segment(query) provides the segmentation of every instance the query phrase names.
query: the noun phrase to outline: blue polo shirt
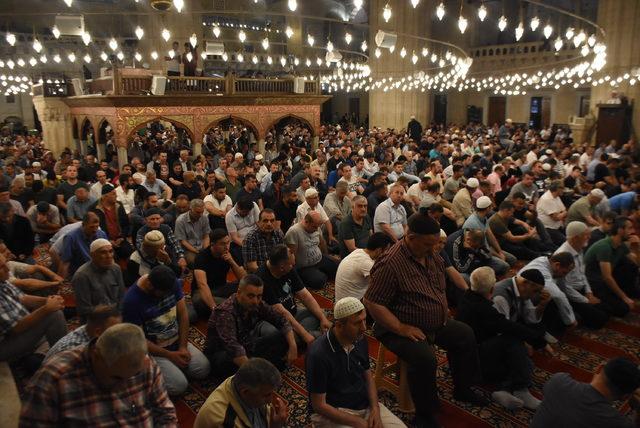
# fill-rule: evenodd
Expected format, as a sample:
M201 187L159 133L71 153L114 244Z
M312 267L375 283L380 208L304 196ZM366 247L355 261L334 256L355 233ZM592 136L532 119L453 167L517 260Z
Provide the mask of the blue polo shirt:
M83 229L80 227L68 233L64 238L61 257L62 261L70 263L70 269L69 273L72 274L82 265L91 259L90 256L90 246L93 241L99 238L109 239L103 230L99 229L94 236L89 239L85 236Z
M332 328L324 335L315 340L308 349L306 360L306 373L307 389L309 393L309 409L313 411L310 397L311 393L326 394L326 403L337 408L345 408L353 410L361 410L369 407L369 401L366 381L364 375L366 371L370 369L367 340L363 337L354 344L354 348L348 353L338 341Z

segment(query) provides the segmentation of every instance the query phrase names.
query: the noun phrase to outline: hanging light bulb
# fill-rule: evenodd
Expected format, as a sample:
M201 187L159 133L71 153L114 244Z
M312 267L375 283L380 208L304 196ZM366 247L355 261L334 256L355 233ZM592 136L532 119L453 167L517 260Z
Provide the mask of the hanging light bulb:
M366 52L368 48L368 46L366 40L363 40L362 44L361 42L361 50L364 52Z
M136 52L134 56L134 57L137 62L141 62L142 61L142 57L140 53L138 52Z
M549 39L553 32L553 29L551 25L549 24L548 24L544 27L543 32L543 33L546 39Z
M265 51L268 50L269 46L269 41L268 37L265 37L262 41L261 43L263 48Z
M309 45L309 46L313 46L315 41L314 37L310 34L309 33L307 37L307 41Z
M347 45L351 45L350 44L352 40L352 36L348 31L345 35L345 41Z
M308 57L305 62L305 65L308 67L312 66L311 65L311 61Z
M202 51L200 55L202 60L203 60L203 61L207 59L207 55L206 51Z
M171 35L170 31L166 28L164 28L161 33L161 37L166 41L164 42L168 42L171 36Z
M42 51L43 47L40 41L36 38L35 38L33 42L33 49L38 53L40 53Z
M458 26L461 33L464 34L468 25L468 20L461 15L460 16L458 22Z
M378 48L376 48L374 52L374 54L376 58L380 58L381 54L381 50Z
M294 57L294 65L297 66L298 66L300 62L298 58L296 57Z
M363 0L354 0L354 6L355 10L358 10L362 8L363 4Z
M283 55L280 59L281 66L284 67L286 66L287 61L285 57Z
M524 27L522 22L520 22L516 28L515 31L515 35L516 41L519 41L521 38L524 32Z
M416 8L418 5L420 1L421 0L411 0L411 5L412 3L413 8Z
M225 63L228 59L228 54L225 52L223 52L222 56L221 56L224 62L225 60Z
M587 39L586 34L583 29L575 37L579 39L579 44L582 44Z
M483 22L487 15L487 10L484 4L485 3L482 3L478 10L478 18L479 18L481 22Z
M237 56L237 60L238 62L242 62L244 61L244 57L242 53L239 53Z
M75 63L76 58L75 54L72 52L70 53L69 53L67 57L69 61L73 63L74 61Z
M563 45L563 41L562 41L561 37L559 37L555 40L554 45L554 47L556 51L560 51Z
M83 58L86 63L91 63L92 58L91 57L88 53L83 57Z
M588 46L588 45L585 44L581 49L581 54L584 58L585 57L589 54L590 50Z
M184 7L184 0L173 0L173 4L177 11L180 13Z
M395 45L393 45L389 47L389 52L392 53L395 51Z
M137 26L135 30L135 34L138 39L139 40L141 40L143 38L144 34L144 30L139 26Z
M108 59L108 55L103 51L100 56L101 60L106 62Z
M257 64L258 62L258 57L254 54L252 57L252 62L253 64Z
M505 16L503 14L499 19L498 27L501 32L504 31L507 25L507 20Z
M109 46L113 52L114 51L118 48L118 42L112 37L109 42Z
M565 36L567 39L572 39L575 33L573 27L569 27L566 31Z
M29 63L33 68L36 64L37 66L38 61L35 59L37 58L31 57L29 61Z
M441 22L445 14L445 7L443 3L442 2L437 6L436 11L436 15Z
M246 33L242 30L241 30L238 35L238 37L241 43L244 43L246 39Z
M73 0L64 0L68 7L71 7L72 5Z
M388 3L387 3L384 8L383 11L383 19L387 22L389 21L392 15L392 11Z
M44 65L45 64L49 61L48 60L47 56L43 54L43 55L40 56L40 63L41 61Z
M297 0L288 0L288 6L289 10L293 12L296 11L298 5L297 4Z
M55 26L52 29L52 33L57 40L59 38L61 34L60 31L57 26L53 25Z
M411 58L412 63L415 65L418 61L418 57L414 51Z
M15 65L15 64L11 59L9 60L8 60L6 64L7 64L7 66L11 69L13 69ZM56 62L60 62L59 60Z
M273 61L272 57L269 55L267 58L267 63L270 65L272 65Z
M6 41L12 46L14 46L16 42L16 36L12 33L7 33L6 36Z
M123 61L124 57L124 55L122 51L118 52L116 56L118 60Z
M293 36L294 32L290 26L287 26L285 32L287 38L291 38Z
M403 47L402 46L400 53L400 55L403 59L406 55L406 49Z
M536 31L539 26L540 22L538 16L534 16L536 17L533 17L530 23L530 27L532 31Z
M319 66L323 65L322 64L322 59L318 57L317 56L316 63Z
M423 49L422 47L422 52L421 52L423 57L426 57L427 56L429 52L428 48L424 47Z
M594 34L593 34L589 36L587 40L587 44L591 47L595 47L594 46L596 42L596 38Z
M330 40L327 42L326 49L328 52L333 52L334 47L331 41Z
M168 55L170 59L173 59L175 56L175 51L172 49L168 51Z
M191 62L193 58L193 56L191 52L189 52L186 54L186 58L188 62Z
M573 43L576 48L581 44L581 41L577 34L573 39Z
M196 47L198 43L198 39L195 33L193 33L189 39L190 45L194 48Z
M61 62L61 58L59 54L55 54L53 58L54 62L59 63Z
M220 26L216 25L213 27L213 33L216 38L218 38L220 36L221 32Z
M158 55L157 51L152 51L150 55L151 57L154 61L158 59Z
M91 42L91 37L90 33L86 32L83 32L81 36L83 42L87 47Z

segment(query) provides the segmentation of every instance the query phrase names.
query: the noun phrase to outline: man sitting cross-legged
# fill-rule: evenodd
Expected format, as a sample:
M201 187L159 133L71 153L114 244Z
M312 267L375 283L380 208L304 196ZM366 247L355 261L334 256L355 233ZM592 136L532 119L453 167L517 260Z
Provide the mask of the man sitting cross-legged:
M335 326L311 345L307 354L306 369L307 389L310 395L310 402L313 413L311 417L313 426L317 428L344 428L348 427L365 428L371 427L394 428L405 427L404 423L394 415L379 401L375 384L369 363L369 357L367 339L363 336L366 329L366 312L363 304L355 297L347 297L336 302L334 309Z
M210 371L209 362L199 349L188 342L189 317L181 285L172 269L164 265L160 265L153 268L149 274L142 277L127 291L123 303L123 321L143 326L149 352L153 356L163 375L169 394L173 396L183 395L188 386L187 377L197 379L205 379Z
M286 245L280 244L273 248L265 265L259 268L257 274L262 280L264 284L264 301L270 305L290 322L297 338L308 345L314 341L316 337L320 335L320 331L325 332L331 327L331 323L327 318L317 302L306 288L294 268L293 256ZM269 324L263 327L264 334L271 334L270 330L277 334L277 329ZM304 305L305 309L297 309L296 298Z

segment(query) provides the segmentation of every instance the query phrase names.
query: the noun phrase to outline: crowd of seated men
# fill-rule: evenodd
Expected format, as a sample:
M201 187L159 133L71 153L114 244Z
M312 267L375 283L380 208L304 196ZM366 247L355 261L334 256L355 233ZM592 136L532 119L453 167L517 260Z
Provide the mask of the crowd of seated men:
M283 370L304 355L311 424L318 427L405 427L378 399L364 333L373 322L373 336L407 364L409 388L416 408L415 427L438 426L437 347L446 351L453 383L453 400L483 407L491 402L475 386L491 385L490 399L509 410L524 408L536 412L532 424L542 427L561 419L570 426L615 426L634 423L616 412L611 402L625 398L638 407L640 379L637 363L619 357L602 366L590 384L581 384L564 373L552 376L541 400L530 392L534 351L552 354L566 332L579 326L599 330L612 317L626 317L640 296L640 252L637 171L640 149L636 142L605 142L595 147L572 140L569 131L553 128L538 131L515 127L510 121L488 128L480 125L424 127L413 118L404 130L321 127L318 147L312 147L310 131L298 124L268 135L262 152L243 128L209 132L198 147L156 121L132 139L127 160L118 159L113 149L98 163L94 152L82 156L67 149L56 159L39 137L3 133L0 142L0 359L28 377L21 420L22 426L176 426L175 400L187 392L190 380L211 380L220 384L200 409L195 426L287 426L288 408L276 394ZM335 305L331 314L324 312L310 291L326 289L333 282ZM189 328L200 320L207 329L202 350L189 341ZM68 333L69 322L77 320L81 326Z

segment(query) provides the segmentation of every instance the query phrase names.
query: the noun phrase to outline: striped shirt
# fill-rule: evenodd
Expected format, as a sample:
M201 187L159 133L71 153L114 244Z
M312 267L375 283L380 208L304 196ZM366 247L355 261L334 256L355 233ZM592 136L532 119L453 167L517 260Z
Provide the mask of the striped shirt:
M157 427L177 427L177 420L175 408L168 396L160 370L150 357L145 357L145 364L141 372L126 380L116 389L111 390L102 388L97 381L90 360L90 344L63 352L46 361L30 381L23 403L20 426L29 427L64 427L68 428L83 427L101 428L132 427L146 428Z
M91 337L89 335L86 330L86 325L82 325L73 331L70 332L59 340L50 348L45 357L45 361L49 359L53 356L61 352L74 348L78 346L85 345L91 341Z
M432 332L437 330L445 324L448 317L448 309L445 291L445 269L444 262L439 255L429 255L425 258L426 266L422 265L412 254L404 240L400 240L383 255L373 266L370 273L370 284L364 298L378 305L386 306L397 318L400 322L417 327L426 332Z

